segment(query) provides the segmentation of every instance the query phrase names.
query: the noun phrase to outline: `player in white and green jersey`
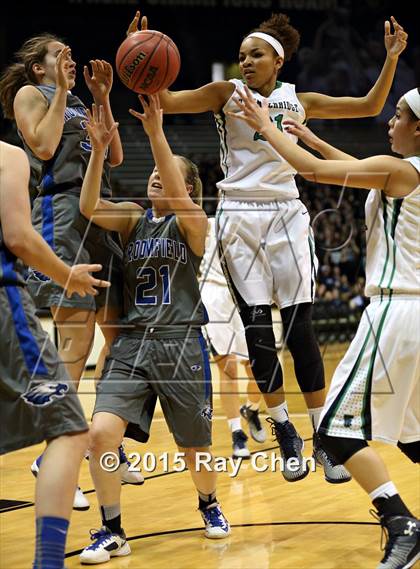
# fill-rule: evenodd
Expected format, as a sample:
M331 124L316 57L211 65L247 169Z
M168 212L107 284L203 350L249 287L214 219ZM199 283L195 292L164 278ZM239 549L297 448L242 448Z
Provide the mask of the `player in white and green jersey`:
M358 160L328 145L296 122L288 123L288 129L322 154L326 160L317 158L302 148L294 145L271 124L266 106L262 109L256 104L249 89L238 103L241 113L235 115L265 136L272 146L308 180L337 185L371 189L366 204L367 237L366 292L371 301L363 315L355 337L333 376L318 430L322 445L345 466L370 497L377 510L381 525L387 529L388 537L385 554L377 569L400 569L412 567L420 557L420 521L416 519L402 500L388 473L385 464L366 441L377 440L396 445L415 463L420 463L420 339L419 334L420 304L420 91L416 87L405 94L398 102L394 116L389 122L389 134L392 150L404 157L379 156Z

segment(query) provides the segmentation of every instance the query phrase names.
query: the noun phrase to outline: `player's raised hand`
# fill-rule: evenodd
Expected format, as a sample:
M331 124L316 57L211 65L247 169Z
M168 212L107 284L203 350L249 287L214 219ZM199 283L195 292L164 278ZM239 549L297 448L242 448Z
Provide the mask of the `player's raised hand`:
M127 37L130 35L139 31L138 26L140 19L141 18L141 31L149 29L148 28L148 21L146 16L141 17L140 12L141 11L137 11L133 19L128 28L126 33Z
M65 286L66 294L69 298L72 294L76 293L83 297L88 294L97 296L98 292L95 287L104 288L109 288L112 284L108 281L94 278L90 273L99 271L102 269L102 265L98 264L79 264L73 266L70 271L70 275Z
M111 65L107 61L97 59L95 60L90 60L92 72L90 74L88 67L84 65L83 73L86 84L95 100L98 103L102 103L109 94L111 90L113 82L113 70Z
M144 113L140 113L132 109L129 109L130 114L141 120L145 131L148 136L151 137L162 131L163 116L163 112L160 105L159 95L157 93L152 95L148 95L146 100L145 96L139 95L138 97L143 107Z
M72 69L71 60L71 49L69 46L65 46L56 57L55 67L56 79L56 83L58 87L61 87L66 90L70 90L70 84L72 79L71 72L74 71L74 65Z
M106 124L104 110L102 105L98 106L94 103L92 106L92 112L87 108L88 121L86 126L91 144L93 149L99 151L104 151L110 143L114 135L118 128L118 123L114 122L109 129Z
M395 58L399 56L406 47L407 43L408 34L404 31L403 27L399 24L393 16L390 17L391 21L385 21L385 31L384 40L385 46L388 56ZM394 29L394 33L391 32L391 22Z
M246 122L250 127L259 132L264 128L272 124L269 114L267 100L264 100L262 107L258 105L247 85L245 85L243 90L238 89L235 101L241 112L240 113L228 112L227 114L232 117Z

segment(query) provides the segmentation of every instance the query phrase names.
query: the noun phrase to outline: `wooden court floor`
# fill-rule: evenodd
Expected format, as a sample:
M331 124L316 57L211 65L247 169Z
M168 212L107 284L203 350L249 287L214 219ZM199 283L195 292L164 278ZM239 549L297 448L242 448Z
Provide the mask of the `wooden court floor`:
M270 459L275 447L267 427L267 442L262 445L249 441L252 452L265 452L267 458L259 459L258 465L269 465L268 472L257 472L249 461L244 461L237 476L230 476L231 471L220 473L218 481L218 497L232 526L232 535L225 540L211 541L203 536L201 519L197 509L197 498L188 471L174 472L171 462L176 449L162 417L158 413L148 445L136 445L127 440L127 450L157 456L157 466L154 471L144 472L146 480L143 486L124 485L122 489L123 526L130 541L132 556L115 558L105 566L113 569L374 569L382 556L380 549L380 528L369 514L370 501L354 482L335 486L324 482L322 470L311 472L306 479L292 484L286 482L279 471L271 472ZM34 480L29 469L31 463L44 446L40 445L4 456L1 463L0 495L3 500L20 501L0 512L0 569L30 569L34 544ZM78 552L89 543L89 529L100 527L98 510L87 461L83 462L80 483L92 506L88 512L73 512L67 547L66 568L80 567ZM374 444L387 463L392 477L400 492L416 515L420 515L420 483L419 470L397 450L386 445ZM307 440L304 454L309 458L312 448L310 423L303 411L302 399L295 388L290 360L285 357L286 385L290 393L289 406L294 413L292 420L303 437ZM213 451L216 456L229 457L231 453L230 435L216 398L216 414L213 430ZM342 352L341 348L332 350L324 356L328 378ZM160 456L168 452L169 468L164 473Z

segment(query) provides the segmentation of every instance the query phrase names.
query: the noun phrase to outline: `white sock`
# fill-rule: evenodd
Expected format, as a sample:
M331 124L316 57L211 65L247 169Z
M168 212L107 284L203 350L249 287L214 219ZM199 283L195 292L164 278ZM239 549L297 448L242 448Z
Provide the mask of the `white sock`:
M267 409L268 413L273 420L274 418L274 421L282 423L288 421L289 419L288 411L287 402L285 402L273 408L268 407Z
M232 432L236 431L241 430L241 419L240 417L236 417L238 418L228 419L228 421L229 427L231 431Z
M369 496L372 502L378 498L388 498L394 495L398 494L396 487L392 481L387 482L381 485L371 492L370 491Z
M248 400L247 399L246 407L250 408L253 411L258 411L259 409L259 402L255 403Z
M320 418L323 408L324 407L320 407L316 408L308 408L308 412L313 428L314 431L316 431L318 427Z

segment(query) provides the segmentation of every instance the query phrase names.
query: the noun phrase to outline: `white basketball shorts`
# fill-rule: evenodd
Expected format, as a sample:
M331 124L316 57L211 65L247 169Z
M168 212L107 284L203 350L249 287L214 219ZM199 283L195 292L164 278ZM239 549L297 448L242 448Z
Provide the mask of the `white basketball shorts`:
M354 338L347 352L334 373L320 422L319 431L331 436L370 440L377 440L393 444L420 441L420 297L407 295L391 295L382 297L373 297L370 304L365 310Z
M230 287L237 303L243 300L250 306L265 305L274 303L280 308L313 301L315 292L315 278L318 265L308 211L299 198L281 202L276 201L266 202L235 201L221 198L216 216L217 232L219 242L221 263Z
M202 300L207 310L209 318L209 322L205 327L207 335L213 347L218 355L226 355L231 354L236 355L241 359L247 360L249 359L243 324L229 291L228 287L209 281L202 284L201 294Z

